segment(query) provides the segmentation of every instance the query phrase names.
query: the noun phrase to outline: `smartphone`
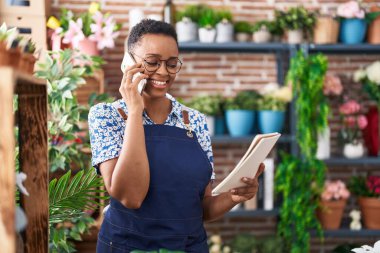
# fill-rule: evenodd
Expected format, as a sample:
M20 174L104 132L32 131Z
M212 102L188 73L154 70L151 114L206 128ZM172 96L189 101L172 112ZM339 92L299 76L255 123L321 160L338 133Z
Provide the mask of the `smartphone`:
M136 62L132 55L128 52L127 51L124 55L123 60L121 65L121 69L123 73L125 73L125 69L129 66L134 65ZM142 79L138 85L138 91L141 96L146 84L147 80L145 79ZM141 73L137 73L133 76L132 81L134 81L140 74L141 76Z

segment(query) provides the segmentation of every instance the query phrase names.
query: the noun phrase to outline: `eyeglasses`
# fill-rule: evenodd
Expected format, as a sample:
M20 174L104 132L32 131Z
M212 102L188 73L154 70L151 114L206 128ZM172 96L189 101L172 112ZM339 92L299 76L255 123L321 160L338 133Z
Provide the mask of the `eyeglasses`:
M154 56L142 57L130 52L130 54L134 55L142 59L144 63L144 67L147 72L156 72L161 66L161 62L165 62L165 66L167 71L171 74L175 74L179 72L181 68L182 64L182 62L176 57L172 57L166 60L161 60L158 56Z

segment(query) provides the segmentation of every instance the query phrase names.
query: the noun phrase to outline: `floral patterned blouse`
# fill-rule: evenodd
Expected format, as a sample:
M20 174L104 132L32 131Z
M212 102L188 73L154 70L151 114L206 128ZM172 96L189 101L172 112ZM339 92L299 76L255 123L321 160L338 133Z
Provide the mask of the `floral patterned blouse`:
M127 105L122 98L112 103L100 103L91 107L88 117L90 139L92 155L92 165L96 170L99 175L99 164L108 160L119 156L122 148L124 131L125 129L126 123L117 110L117 108L122 108L127 115L128 113ZM207 125L205 115L196 110L186 107L177 101L174 97L167 93L166 96L172 103L172 110L168 116L164 125L173 126L186 129L183 122L182 109L185 109L189 111L189 118L192 129L196 134L199 143L208 158L212 168L214 168L213 161L213 156L210 136ZM143 125L151 125L155 124L144 111L143 114ZM211 179L215 179L214 169L213 171Z

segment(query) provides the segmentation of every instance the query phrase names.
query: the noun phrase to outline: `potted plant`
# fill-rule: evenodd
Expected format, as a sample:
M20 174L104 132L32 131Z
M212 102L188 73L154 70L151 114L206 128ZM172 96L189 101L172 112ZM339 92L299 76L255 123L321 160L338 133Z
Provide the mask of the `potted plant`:
M361 130L367 126L367 121L366 117L362 114L360 114L361 107L359 103L354 100L349 100L340 106L339 109L340 114L343 125L339 133L340 134L340 138L344 145L343 149L343 153L346 158L359 158L363 156L364 152L364 148L363 144L361 140Z
M283 29L287 31L287 35L288 43L295 44L302 43L303 41L304 35L310 35L316 21L316 14L312 12L308 12L303 6L294 7L290 8L287 12L281 11L276 10L275 14L278 21Z
M371 229L380 229L380 177L378 176L369 176L366 178L358 176L355 176L350 179L349 186L350 191L358 197L359 206L362 213L364 224L366 228Z
M27 73L32 74L33 74L34 68L35 63L37 59L36 59L34 55L36 48L35 43L34 43L30 40L29 39L21 55L21 57L19 63L18 69Z
M262 20L263 21L259 21L252 26L253 37L253 41L256 43L266 43L270 41L271 40L271 36L270 29L271 23L270 21Z
M360 82L364 85L364 89L372 100L376 102L377 107L377 111L380 112L380 61L376 61L369 65L364 69L360 69L355 72L354 75L354 81L356 82ZM378 147L380 143L380 129L378 126L377 140L377 145L372 145L374 146ZM379 127L380 125L380 117L376 117L378 118L378 125Z
M99 50L103 50L105 48L112 48L116 45L114 41L118 36L121 25L116 23L113 17L108 13L104 14L100 11L100 7L99 3L92 3L89 8L88 11L76 16L70 11L63 9L61 12L61 16L60 20L56 19L54 16L50 17L47 23L48 27L54 30L52 38L58 39L59 43L61 38L63 43L72 45L71 47L89 55L99 55ZM53 50L60 49L58 48L53 48Z
M284 29L283 29L279 20L275 19L275 20L270 21L270 25L269 26L272 39L272 41L277 42L281 42L284 33Z
M9 53L9 66L14 67L12 68L18 69L19 64L21 55L21 45L24 37L18 36L14 38L9 40L10 44L10 47L8 51Z
M368 43L373 44L380 44L380 7L374 7L376 6L372 7L369 13L367 14L368 18L370 24L369 25L367 36L367 39Z
M215 26L218 22L216 14L214 10L209 7L207 7L202 10L200 18L198 22L199 28L198 33L200 42L205 43L210 43L214 42L216 35L216 31Z
M206 115L206 118L209 131L211 136L215 135L216 129L217 118L220 118L222 115L222 104L223 98L219 95L210 96L208 95L200 95L198 96L193 98L188 104L188 106L192 108L197 110Z
M216 42L221 43L232 42L234 39L234 27L232 23L232 13L228 10L220 10L216 12L218 22L216 26Z
M250 41L250 37L252 29L251 25L246 21L239 21L234 24L234 28L236 40L239 42L246 42Z
M179 43L180 42L185 42L196 41L198 38L198 27L197 23L199 22L200 16L204 8L207 8L207 6L200 4L198 5L190 5L186 7L183 11L178 11L176 14L176 18L177 22L176 25L176 29Z
M345 183L340 180L331 181L327 180L325 182L321 197L319 208L317 210L317 216L321 224L324 229L338 229L340 226L343 214L346 204L347 200L351 194L346 187Z
M235 98L227 98L225 105L225 110L227 127L229 132L232 136L245 136L250 134L254 126L255 110L257 106L257 100L259 96L258 92L252 91L240 91Z
M285 116L286 105L292 100L292 92L290 86L285 86L280 88L278 84L272 83L274 84L268 84L263 91L259 93L263 96L258 100L258 121L259 131L262 133L281 132L284 124Z
M8 66L9 64L10 59L9 48L9 40L13 40L13 38L17 36L17 32L16 28L8 29L6 23L3 23L0 27L0 66Z
M340 31L339 38L342 43L349 44L355 44L363 42L364 40L367 28L367 24L365 20L365 11L361 7L357 1L350 1L340 5L337 10L337 16L340 17Z
M339 22L333 17L329 15L321 15L317 17L316 22L313 33L313 39L315 44L332 44L337 43L338 39L339 31Z

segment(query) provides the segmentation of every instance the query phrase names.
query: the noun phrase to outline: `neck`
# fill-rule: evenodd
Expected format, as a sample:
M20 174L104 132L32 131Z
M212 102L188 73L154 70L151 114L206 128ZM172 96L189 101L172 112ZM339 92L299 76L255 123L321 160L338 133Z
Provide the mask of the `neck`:
M172 108L171 101L167 98L166 97L154 98L143 96L145 110L149 117L157 124L163 124L167 118L168 114L170 113Z

